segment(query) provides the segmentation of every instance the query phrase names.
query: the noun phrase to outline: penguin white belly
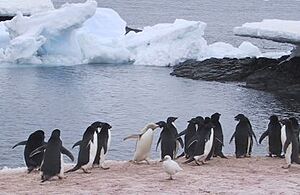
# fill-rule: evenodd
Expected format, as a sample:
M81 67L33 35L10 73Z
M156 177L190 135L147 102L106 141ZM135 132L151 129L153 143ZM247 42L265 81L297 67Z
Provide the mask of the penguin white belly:
M110 147L111 139L111 132L112 131L108 130L108 137L107 146L107 150L105 154L104 152L104 148L101 148L100 153L100 166L102 167L104 162L106 158L106 156Z
M89 158L89 160L87 164L82 166L84 169L91 168L95 159L96 153L97 153L98 141L97 133L95 132L93 136L93 142L90 143Z
M210 139L206 141L204 145L204 152L203 154L199 156L195 156L194 159L197 161L205 161L205 160L211 151L213 145L214 131L215 130L211 129L211 134L209 138Z
M60 174L59 172L59 177L63 177L64 175L64 162L63 155L62 153L60 158L61 158L60 162L61 160L60 164L61 162Z
M152 129L150 129L144 133L138 140L136 146L136 151L135 151L133 160L138 162L141 161L142 161L149 157L150 152L153 138L153 133Z
M292 150L292 144L290 143L287 148L285 155L285 158L287 165L291 165Z
M281 138L282 148L284 148L284 144L287 138L286 137L286 126L284 125L281 129Z

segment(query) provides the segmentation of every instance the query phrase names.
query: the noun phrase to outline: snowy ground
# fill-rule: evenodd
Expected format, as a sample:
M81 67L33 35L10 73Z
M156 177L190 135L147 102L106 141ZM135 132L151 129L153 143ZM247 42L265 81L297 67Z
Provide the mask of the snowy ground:
M192 163L188 165L179 164L184 170L176 175L173 181L167 180L168 176L162 171L162 164L153 160L152 165L141 164L137 165L129 162L125 162L109 161L106 165L110 166L110 170L93 169L91 174L85 174L80 171L67 174L67 178L63 180L55 180L41 184L39 173L34 173L29 175L21 170L9 170L0 171L0 185L1 193L8 194L107 194L184 194L188 193L193 194L299 194L300 188L300 166L294 165L288 170L280 168L284 163L284 159L261 157L256 157L241 159L236 159L231 156L228 160L224 159L216 158L202 166L196 166Z

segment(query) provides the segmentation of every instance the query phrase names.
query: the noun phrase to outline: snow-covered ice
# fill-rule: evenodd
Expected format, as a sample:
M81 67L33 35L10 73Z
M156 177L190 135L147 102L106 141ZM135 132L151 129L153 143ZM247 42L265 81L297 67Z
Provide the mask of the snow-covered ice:
M258 56L274 56L277 54L264 54L255 46L249 42L243 42L239 47L235 47L230 44L222 42L213 43L209 45L203 36L206 27L205 23L198 21L189 21L181 19L177 19L172 23L165 23L152 26L144 27L142 32L137 33L131 32L125 35L126 22L114 10L107 8L97 8L97 2L94 0L89 0L84 3L74 4L65 4L61 8L47 10L39 13L33 14L29 17L19 14L10 21L0 22L0 62L25 64L47 64L68 65L90 63L127 63L132 62L137 65L156 65L160 66L173 65L188 59L196 59L201 60L213 57L219 58L228 57L238 58Z
M23 14L24 15L31 15L36 13L54 9L54 8L53 4L51 0L0 0L0 15L3 16L13 16L17 14L19 12Z

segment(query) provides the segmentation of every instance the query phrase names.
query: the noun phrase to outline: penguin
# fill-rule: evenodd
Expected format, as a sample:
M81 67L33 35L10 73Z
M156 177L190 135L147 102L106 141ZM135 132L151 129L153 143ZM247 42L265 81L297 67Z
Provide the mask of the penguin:
M150 164L149 160L150 156L150 152L154 134L154 130L160 126L154 123L149 123L141 130L141 134L137 134L131 135L123 139L124 141L128 139L133 139L131 138L137 139L135 153L134 152L133 162L136 163L143 161L146 161L148 165L149 164Z
M197 130L197 135L194 139L190 141L189 146L190 146L195 143L196 143L195 148L194 155L188 160L183 163L189 163L193 161L195 161L197 165L204 164L205 164L205 161L209 159L209 155L211 155L213 150L214 138L214 131L213 126L209 117L205 117L203 124L202 121L199 121L199 130Z
M170 129L166 122L162 121L160 121L156 123L161 128L162 128L159 139L157 143L156 150L157 150L159 144L161 141L161 160L163 160L166 155L168 155L173 159L175 158L176 150L176 145L177 137L172 130L173 129Z
M188 148L188 143L195 135L197 131L198 127L197 123L197 119L195 118L193 118L188 121L188 125L186 129L178 134L178 138L179 137L183 135L184 135L184 152L180 155L177 157L185 156L185 158L189 158L192 154L193 156L193 149L192 147Z
M72 148L73 148L78 145L80 146L79 149L77 164L76 163L75 167L67 171L66 173L75 171L81 168L82 169L84 173L91 173L87 170L91 168L92 168L94 162L97 154L98 146L98 132L100 132L103 122L95 122L87 128L83 135L83 139L79 141L74 144Z
M68 156L74 162L74 158L71 152L69 151L64 147L63 148L62 142L60 138L60 129L56 129L52 132L51 136L46 144L32 151L30 155L31 157L45 150L42 165L41 164L41 169L42 177L41 175L42 182L44 182L57 175L59 179L63 179L64 177L64 169L63 158L62 154L64 154Z
M300 164L299 155L299 148L297 139L295 135L292 123L292 121L288 119L284 119L280 121L283 125L281 129L281 140L284 154L287 165L282 167L283 168L288 169L286 168L290 168L291 164L294 163Z
M215 114L211 115L211 122L213 126L214 130L215 138L213 149L213 156L216 157L218 156L222 158L228 158L223 154L222 150L224 139L222 129L221 123L219 121L221 114L217 113L213 113Z
M30 153L39 147L45 144L44 139L45 138L44 131L42 130L38 130L29 135L27 141L23 141L18 143L11 148L13 149L20 145L25 145L24 153L24 157L27 168L28 173L32 172L35 168L36 169L40 168L43 158L44 153L43 151L36 155L31 158L30 157Z
M261 143L266 136L268 136L269 153L269 157L271 157L274 155L277 157L281 157L282 150L281 135L281 125L276 115L272 115L269 119L270 121L268 125L268 129L262 134L259 140L259 144L261 144Z
M293 130L295 135L298 142L299 148L299 153L300 151L300 147L299 140L300 142L299 137L300 129L298 121L295 117L291 117L289 118L292 124Z
M97 133L98 144L97 151L93 165L99 166L99 164L101 168L105 170L109 169L109 167L103 167L105 159L110 146L111 140L111 131L110 129L112 128L110 124L102 122L100 132Z
M251 155L252 148L253 144L253 137L254 137L257 144L257 140L255 135L252 129L252 126L249 120L246 116L242 114L237 114L239 115L235 116L235 120L240 122L236 125L236 129L234 133L231 138L229 143L231 143L234 137L235 139L235 152L236 158L246 157L250 157Z
M174 122L177 120L177 117L168 117L167 120L167 128L171 130L172 133L173 131L174 136L177 138L176 143L176 149L174 154L174 158L176 158L179 148L180 145L182 149L184 147L183 145L183 141L181 137L179 135L178 137L178 132Z

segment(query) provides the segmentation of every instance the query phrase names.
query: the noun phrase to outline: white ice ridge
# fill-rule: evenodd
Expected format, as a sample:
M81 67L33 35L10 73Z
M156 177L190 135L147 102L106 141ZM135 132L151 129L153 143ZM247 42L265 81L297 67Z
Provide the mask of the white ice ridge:
M24 15L31 15L35 13L41 12L54 9L54 8L53 4L51 0L0 0L0 15L3 16L13 16L20 12Z
M143 31L139 33L131 32L125 35L126 22L114 10L107 8L97 8L97 4L95 0L88 0L84 3L74 4L66 4L60 8L46 11L34 14L29 17L19 14L10 21L0 22L0 62L24 64L72 65L76 64L97 63L127 63L132 62L137 65L154 65L161 66L174 65L188 59L195 59L202 60L213 57L220 58L228 57L239 58L259 56L263 55L258 48L249 42L243 42L239 47L235 47L227 43L219 42L209 45L203 37L206 24L199 21L189 21L181 19L177 19L172 23L165 23L152 26L144 27Z

